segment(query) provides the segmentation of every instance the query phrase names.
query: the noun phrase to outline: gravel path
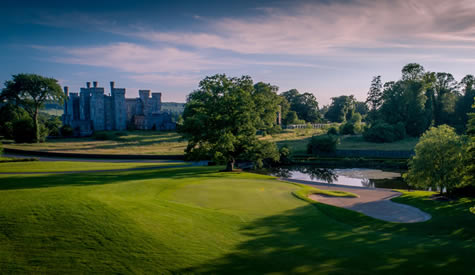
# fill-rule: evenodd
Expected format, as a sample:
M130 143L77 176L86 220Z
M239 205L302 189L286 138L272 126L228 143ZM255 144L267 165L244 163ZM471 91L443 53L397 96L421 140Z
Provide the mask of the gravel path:
M415 207L403 204L392 202L390 199L401 195L401 193L390 189L376 188L355 187L327 184L308 181L283 178L282 180L310 185L322 190L333 190L349 192L359 195L359 198L337 197L332 197L313 194L308 197L319 202L356 211L374 218L390 222L406 223L423 222L431 219L431 215Z

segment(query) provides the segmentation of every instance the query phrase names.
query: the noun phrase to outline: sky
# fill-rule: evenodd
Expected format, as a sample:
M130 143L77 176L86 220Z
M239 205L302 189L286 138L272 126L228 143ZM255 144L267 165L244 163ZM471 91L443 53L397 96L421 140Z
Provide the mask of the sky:
M405 64L415 62L421 64L429 71L452 73L458 81L467 74L475 74L475 0L363 0L265 1L261 0L221 1L40 1L2 0L0 8L0 87L16 73L34 73L57 79L62 86L69 86L70 92L76 92L88 82L96 81L109 92L109 81L115 81L115 86L127 89L126 97L136 97L138 89L150 89L154 92L162 92L163 101L185 102L188 94L198 88L199 81L205 77L220 73L232 76L250 75L255 82L263 81L279 87L279 93L293 88L314 94L321 106L329 104L334 96L354 94L358 100L364 100L373 77L381 74L383 82L400 79L401 69Z

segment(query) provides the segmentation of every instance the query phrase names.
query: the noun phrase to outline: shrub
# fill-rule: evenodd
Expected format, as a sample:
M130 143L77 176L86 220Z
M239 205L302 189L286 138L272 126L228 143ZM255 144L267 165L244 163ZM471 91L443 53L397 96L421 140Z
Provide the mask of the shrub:
M337 146L339 140L337 136L331 135L321 135L319 136L313 136L310 141L310 142L307 147L307 153L311 154L328 153L335 152L336 150L336 144Z
M45 125L41 124L39 126L39 142L45 142L47 137L49 136L49 130Z
M58 117L54 116L52 116L45 121L45 125L48 130L50 136L60 136L61 134L60 127L61 129L61 121Z
M110 132L105 131L101 131L99 132L95 132L93 136L95 140L114 140L116 138L115 134Z
M72 137L74 134L74 132L71 126L67 125L64 125L64 126L60 128L60 130L61 136L66 137Z
M18 120L15 120L12 124L12 137L16 143L22 143L33 142L35 138L34 139L35 135L33 122L31 118L22 118Z
M340 131L339 131L341 135L354 135L356 133L355 130L355 124L352 122L346 122L340 126Z
M335 127L330 127L327 132L328 135L338 135L338 129Z
M291 162L290 158L291 152L288 146L286 145L285 145L279 149L280 161L279 159L280 164L290 164Z
M366 128L364 132L363 131L363 136L366 141L375 142L392 142L403 139L405 136L405 130L404 126L400 121L397 125L393 125L383 122L379 122L369 128Z

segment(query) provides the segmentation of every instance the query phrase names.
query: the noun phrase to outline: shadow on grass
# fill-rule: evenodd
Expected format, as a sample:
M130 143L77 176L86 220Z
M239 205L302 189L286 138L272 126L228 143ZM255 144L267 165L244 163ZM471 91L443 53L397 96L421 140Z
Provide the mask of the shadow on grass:
M183 180L187 178L206 177L226 177L225 173L218 173L221 167L203 167L171 168L161 167L154 170L144 166L148 170L141 170L114 172L92 173L60 174L30 175L1 175L0 190L10 190L21 189L42 188L64 186L84 186L110 184L135 180L159 179L163 178Z
M276 144L277 144L279 148L285 146L289 146L287 147L291 148L292 154L305 154L307 151L307 146L310 141L311 137L310 135L310 137L306 137L301 139L285 140L277 141Z
M116 132L108 132L112 138L107 140L98 140L93 137L71 138L67 138L48 140L51 145L58 143L67 143L71 145L66 148L60 148L62 147L37 149L39 151L48 151L67 152L73 150L84 150L107 149L121 148L126 149L129 147L143 147L160 144L177 143L184 141L181 136L174 132L159 132L137 131L126 132L126 135L115 136ZM117 142L117 144L103 144L103 142ZM83 143L89 143L87 144L81 144ZM93 143L97 142L97 144Z
M473 239L459 239L449 235L441 234L429 224L412 225L381 222L348 210L319 204L297 208L278 215L262 218L242 227L241 231L247 238L230 253L222 257L198 266L176 271L176 273L246 274L254 273L258 274L275 272L284 273L333 273L342 274L405 273L466 274L474 271L473 260L475 248Z

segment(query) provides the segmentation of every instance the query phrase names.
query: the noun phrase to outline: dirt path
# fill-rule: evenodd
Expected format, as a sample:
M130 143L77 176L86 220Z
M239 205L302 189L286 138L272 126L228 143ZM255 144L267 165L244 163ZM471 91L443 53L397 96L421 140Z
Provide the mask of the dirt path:
M371 217L390 222L408 223L421 222L429 220L431 215L415 207L390 201L390 199L401 195L401 193L389 189L356 187L326 184L308 181L283 178L282 180L310 185L322 190L333 190L349 192L356 194L360 197L356 198L347 198L325 196L314 194L308 197L319 202L356 211Z

